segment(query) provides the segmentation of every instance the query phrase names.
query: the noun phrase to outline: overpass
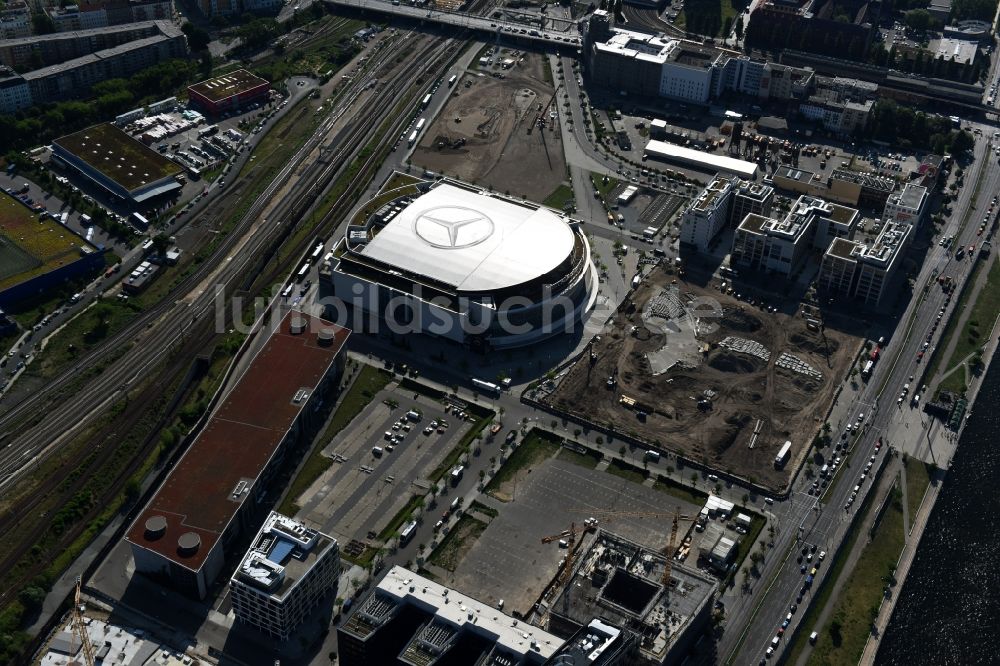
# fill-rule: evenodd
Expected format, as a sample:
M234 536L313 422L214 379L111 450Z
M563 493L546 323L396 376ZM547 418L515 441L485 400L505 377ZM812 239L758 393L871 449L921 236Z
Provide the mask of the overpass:
M496 40L526 48L543 51L571 49L575 51L581 47L582 40L575 23L560 19L555 19L566 26L561 30L553 27L547 28L524 21L514 21L505 13L500 19L475 15L459 11L452 11L410 4L413 0L334 0L322 0L329 9L338 14L364 17L371 20L373 14L426 26L430 24L449 30L459 28L473 32L477 38L486 41ZM526 20L530 15L522 15Z

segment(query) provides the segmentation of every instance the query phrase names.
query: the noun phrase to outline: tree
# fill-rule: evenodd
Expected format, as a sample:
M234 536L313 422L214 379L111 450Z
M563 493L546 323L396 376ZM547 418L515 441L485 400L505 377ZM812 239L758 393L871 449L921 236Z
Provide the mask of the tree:
M906 25L916 31L923 32L929 29L933 20L929 12L925 9L915 9L906 12L904 18Z
M22 590L19 594L19 599L29 613L41 609L46 595L46 590L36 585L30 585Z
M209 33L203 29L187 21L185 21L181 28L187 39L191 51L196 53L206 50L211 40Z
M744 35L744 19L741 13L736 19L735 28L736 38L742 40Z
M33 31L36 35L47 34L55 33L55 25L49 15L43 12L40 12L32 14L32 23Z

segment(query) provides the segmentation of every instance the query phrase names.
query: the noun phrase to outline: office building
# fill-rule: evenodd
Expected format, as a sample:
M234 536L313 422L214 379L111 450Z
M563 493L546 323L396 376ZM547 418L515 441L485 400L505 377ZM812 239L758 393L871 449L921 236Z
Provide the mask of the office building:
M838 239L832 242L824 255L817 281L818 290L833 297L851 297L871 306L881 306L890 292L886 289L899 271L905 251L911 239L913 228L909 223L888 221L883 226L873 245L869 245L846 239Z
M890 194L884 207L883 220L910 224L916 227L920 226L924 220L930 198L927 188L913 183L906 183L900 191Z
M562 640L544 630L506 615L500 610L399 566L394 566L363 601L355 605L354 610L338 627L339 659L342 666L433 666L440 665L539 666L547 662L563 644Z
M245 622L278 640L287 640L294 631L306 621L318 602L336 587L341 570L338 544L333 538L292 519L272 511L255 537L246 555L231 577L230 586L233 610L238 620Z
M687 207L681 217L680 243L691 247L703 252L708 250L713 240L731 221L730 211L732 206L733 194L739 182L736 176L725 177L717 175Z

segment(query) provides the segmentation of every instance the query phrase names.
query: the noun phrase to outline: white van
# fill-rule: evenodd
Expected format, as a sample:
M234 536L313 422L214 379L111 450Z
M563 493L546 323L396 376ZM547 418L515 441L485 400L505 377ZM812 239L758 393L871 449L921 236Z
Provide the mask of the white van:
M818 632L814 631L809 635L809 641L811 645L812 643L814 646L818 639Z
M383 453L383 451L382 447L376 446L372 448L372 452L373 456L377 457L381 457Z

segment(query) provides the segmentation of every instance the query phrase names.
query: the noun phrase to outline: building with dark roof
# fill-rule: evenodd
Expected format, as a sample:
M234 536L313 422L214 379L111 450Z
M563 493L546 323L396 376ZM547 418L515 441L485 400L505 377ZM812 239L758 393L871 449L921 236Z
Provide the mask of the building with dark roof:
M234 613L238 619L279 640L287 640L294 630L304 623L309 613L326 593L335 588L341 570L338 545L335 539L292 519L272 511L257 534L244 558L231 577L230 588Z
M324 418L318 407L326 403L344 368L342 349L351 332L321 319L291 311L273 331L156 493L126 533L137 571L161 579L181 591L202 599L221 571L239 533L254 524L253 511L289 450L308 440Z
M188 86L188 93L191 104L209 115L216 116L231 110L241 108L250 104L266 100L270 89L270 83L244 69L240 69Z

